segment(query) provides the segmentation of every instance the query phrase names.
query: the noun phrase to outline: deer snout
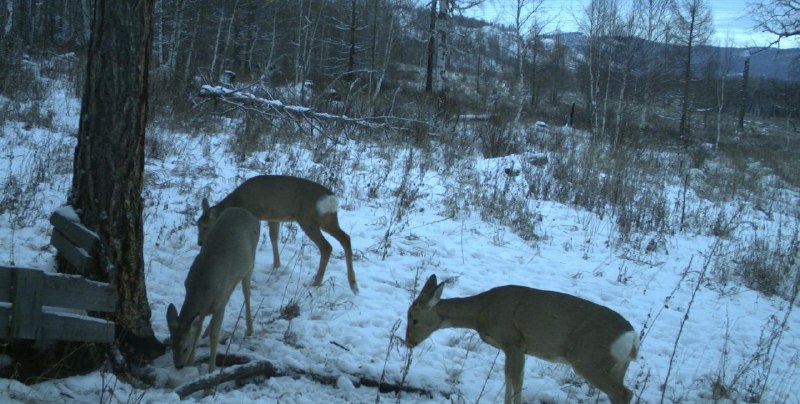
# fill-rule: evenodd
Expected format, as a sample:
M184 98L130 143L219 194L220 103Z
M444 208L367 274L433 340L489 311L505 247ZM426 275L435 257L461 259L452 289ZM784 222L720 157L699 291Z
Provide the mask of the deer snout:
M409 339L404 339L400 337L396 337L408 348L413 348L418 345L419 342L414 342L407 340Z

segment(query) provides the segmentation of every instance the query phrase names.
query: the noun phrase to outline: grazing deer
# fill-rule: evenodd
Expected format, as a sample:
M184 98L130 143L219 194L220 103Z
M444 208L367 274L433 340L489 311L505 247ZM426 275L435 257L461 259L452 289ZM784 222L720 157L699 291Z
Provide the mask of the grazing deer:
M338 240L344 249L347 269L347 274L349 285L354 294L359 293L352 262L352 250L349 236L340 228L337 214L338 200L329 189L315 182L301 178L289 176L263 175L248 179L216 205L210 208L206 197L202 202L203 213L198 222L198 244L202 245L207 231L221 212L230 207L240 207L246 209L258 218L269 222L269 234L273 252L273 267L280 267L280 261L278 245L280 222L296 221L304 232L318 247L321 254L319 267L312 285L320 287L333 248L324 237L321 230L326 232Z
M215 369L217 344L226 305L236 285L241 282L246 311L246 335L251 335L253 330L250 301L250 283L260 231L260 221L245 209L231 208L222 212L216 222L206 234L206 240L192 265L184 283L186 291L184 302L179 315L174 305L170 304L167 311L167 322L170 333L174 366L179 369L188 364L193 364L196 343L205 318L209 313L212 317L206 332L210 338L210 347L209 374Z
M623 380L630 361L636 358L640 340L629 322L617 313L603 306L567 294L513 285L501 286L470 297L446 299L440 299L445 283L437 284L436 276L432 274L408 311L408 320L405 343L413 348L438 329L453 327L474 329L483 341L503 351L505 355L505 403L521 403L521 399L525 353L548 361L568 364L590 383L607 394L612 403L629 403L633 393L625 387Z

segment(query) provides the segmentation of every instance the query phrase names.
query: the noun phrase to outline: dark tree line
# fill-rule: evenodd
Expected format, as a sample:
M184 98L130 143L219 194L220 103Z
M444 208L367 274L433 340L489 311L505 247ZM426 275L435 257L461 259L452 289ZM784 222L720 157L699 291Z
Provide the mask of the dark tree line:
M696 59L699 48L709 44L713 11L706 0L635 0L628 5L618 0L591 0L578 20L582 39L571 33L546 33L541 30L545 18L536 11L544 1L518 1L517 25L490 27L487 23L463 17L459 14L476 2L463 0L434 0L422 6L410 0L224 0L210 2L198 0L158 0L154 7L151 73L170 96L186 99L196 79L215 84L223 71L234 71L241 83L254 83L267 94L275 87L297 86L294 102L313 105L323 96L336 92L357 113L387 113L394 97L420 91L448 94L449 104L464 113L507 113L518 109L524 116L562 120L565 107L577 102L580 117L577 124L592 129L596 136L618 142L636 138L664 125L684 137L690 137L700 110L719 107L724 113L738 103L741 113L790 114L789 108L767 108L758 103L726 97L728 103L705 99L708 87L718 85L722 70L713 71L706 61ZM24 0L9 0L0 13L3 50L31 52L64 49L84 50L88 44L93 1L35 2ZM770 20L764 17L763 28L790 37L792 19ZM155 104L171 108L182 100L158 100L165 94L156 94ZM736 84L726 86L727 91L741 86ZM508 120L518 120L516 112ZM520 96L525 105L520 111Z

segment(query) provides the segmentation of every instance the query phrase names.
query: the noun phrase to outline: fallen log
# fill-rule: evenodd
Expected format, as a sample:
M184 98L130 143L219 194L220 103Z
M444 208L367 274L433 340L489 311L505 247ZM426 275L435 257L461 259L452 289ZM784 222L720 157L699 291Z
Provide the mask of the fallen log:
M199 90L199 97L215 99L238 108L241 108L267 115L282 116L289 116L309 120L338 122L372 129L383 128L400 129L409 123L427 125L427 123L417 120L392 116L382 116L354 117L317 111L312 108L304 106L285 104L279 100L263 98L243 90L237 90L222 86L202 85Z
M175 392L182 400L199 391L209 391L220 384L232 381L239 381L255 377L271 378L276 377L289 377L296 378L305 377L322 384L337 386L338 376L316 374L305 370L292 368L279 370L269 361L261 360L243 363L246 359L241 356L233 356L226 359L223 354L217 357L219 363L241 363L203 376L193 381L184 384L176 388ZM353 376L349 375L355 387L363 386L376 388L382 393L411 393L433 398L433 392L427 389L405 385L383 382L357 375ZM440 392L442 396L449 397L448 393Z
M257 361L245 364L233 366L201 377L191 382L182 385L174 390L182 400L194 393L201 390L207 390L225 382L261 376L269 378L270 377L281 376L276 373L274 366L268 361Z

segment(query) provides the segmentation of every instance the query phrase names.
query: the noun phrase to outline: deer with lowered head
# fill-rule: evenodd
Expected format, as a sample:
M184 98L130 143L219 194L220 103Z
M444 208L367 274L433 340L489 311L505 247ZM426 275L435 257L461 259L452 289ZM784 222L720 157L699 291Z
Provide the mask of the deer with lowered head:
M624 377L630 361L636 359L640 339L629 322L611 309L568 294L514 285L500 286L470 297L441 299L445 282L438 285L436 275L431 275L408 311L405 344L413 348L439 329L452 327L474 329L483 341L503 351L505 356L505 403L521 404L525 355L531 355L548 361L568 364L591 384L608 395L613 404L630 403L633 394L624 384Z
M202 205L203 213L197 222L198 228L198 244L202 245L208 230L223 211L231 207L244 208L260 219L269 222L269 235L273 252L273 267L281 267L278 247L280 222L295 221L320 250L320 263L312 285L320 286L333 249L323 235L322 230L334 237L343 246L346 261L348 282L354 294L359 293L352 262L352 251L350 237L340 228L337 215L338 200L329 189L318 183L298 177L275 175L261 175L246 180L216 205L210 207L207 199L203 198Z
M170 334L174 366L179 369L194 363L195 348L205 317L211 315L211 320L206 332L210 339L210 347L209 374L215 369L217 345L226 305L237 284L241 283L243 292L246 312L246 335L251 335L253 330L250 301L250 283L260 231L260 221L244 208L230 208L221 213L217 221L207 232L205 241L193 263L184 283L186 291L185 298L179 315L174 305L170 304L167 311L167 322Z

